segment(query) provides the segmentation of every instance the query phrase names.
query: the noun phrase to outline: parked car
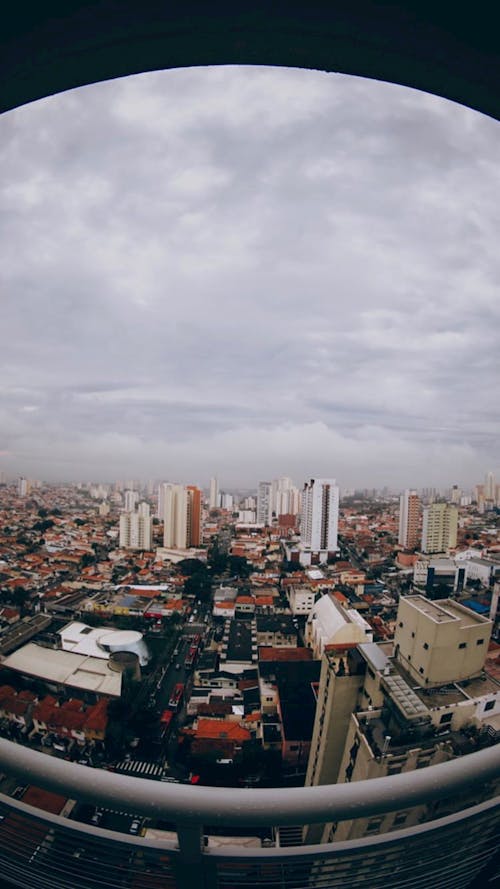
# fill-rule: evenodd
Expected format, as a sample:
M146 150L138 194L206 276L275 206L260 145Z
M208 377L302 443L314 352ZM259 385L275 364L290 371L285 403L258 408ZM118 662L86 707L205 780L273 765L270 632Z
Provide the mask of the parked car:
M129 833L134 835L138 834L141 826L141 821L138 819L134 819L131 823L129 829Z

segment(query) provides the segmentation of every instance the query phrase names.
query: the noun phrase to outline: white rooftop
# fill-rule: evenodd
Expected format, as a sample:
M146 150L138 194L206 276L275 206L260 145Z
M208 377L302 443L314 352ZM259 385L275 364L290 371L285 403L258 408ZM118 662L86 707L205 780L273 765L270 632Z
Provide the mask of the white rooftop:
M121 673L112 671L105 660L65 651L49 649L30 642L3 660L3 666L13 670L51 682L65 685L115 697L119 697L121 693Z

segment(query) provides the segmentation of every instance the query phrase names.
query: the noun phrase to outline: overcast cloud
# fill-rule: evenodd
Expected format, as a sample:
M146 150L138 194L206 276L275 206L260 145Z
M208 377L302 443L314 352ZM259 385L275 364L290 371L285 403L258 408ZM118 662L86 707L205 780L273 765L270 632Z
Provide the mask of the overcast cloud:
M447 101L395 86L354 78L293 70L226 67L159 72L93 86L35 103L0 117L1 203L1 325L0 470L50 480L161 478L206 484L213 473L226 486L252 486L260 479L288 474L300 485L307 476L335 476L342 486L473 485L491 468L500 474L499 440L500 124Z

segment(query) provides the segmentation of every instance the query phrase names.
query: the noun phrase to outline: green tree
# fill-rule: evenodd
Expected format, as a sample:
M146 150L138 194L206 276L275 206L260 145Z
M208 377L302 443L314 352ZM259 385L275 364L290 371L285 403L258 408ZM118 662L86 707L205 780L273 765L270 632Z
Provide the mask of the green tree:
M202 561L198 559L194 558L188 558L182 560L177 563L177 566L181 571L183 575L190 576L201 573L204 571L206 572L207 568L206 564Z
M228 569L231 573L244 578L248 577L251 572L251 567L245 557L240 556L230 555L227 560L227 565Z
M207 571L194 574L187 578L184 585L184 593L187 595L194 595L199 598L206 599L211 590L211 579Z
M226 553L223 552L219 547L218 541L216 539L213 544L208 550L207 563L214 573L222 573L226 570L228 558Z

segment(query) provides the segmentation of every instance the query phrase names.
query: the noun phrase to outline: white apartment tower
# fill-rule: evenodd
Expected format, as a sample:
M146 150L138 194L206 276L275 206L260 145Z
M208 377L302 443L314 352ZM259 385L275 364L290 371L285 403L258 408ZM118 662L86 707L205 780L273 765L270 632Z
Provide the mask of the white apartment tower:
M133 512L139 500L139 495L137 491L131 490L126 490L125 495L125 500L124 507L126 512Z
M271 497L271 482L262 481L258 483L257 502L257 522L260 524L269 525L271 521L270 499Z
M400 497L399 532L398 543L406 549L415 549L419 541L419 533L420 511L421 502L415 490L406 490Z
M458 513L457 506L444 503L434 503L424 508L423 513L422 540L422 552L427 554L438 553L443 553L456 546L457 541Z
M335 553L337 549L339 500L339 490L335 479L312 479L303 486L302 498L301 546L318 555L321 561L325 560L329 553Z
M138 510L124 512L120 515L119 538L119 542L120 548L124 548L147 551L151 549L152 535L152 520L150 516L150 509L148 503L142 502L139 506Z
M271 518L273 513L277 517L281 515L290 514L297 515L300 511L300 492L293 484L292 480L288 477L281 477L272 481L270 488L269 510Z

